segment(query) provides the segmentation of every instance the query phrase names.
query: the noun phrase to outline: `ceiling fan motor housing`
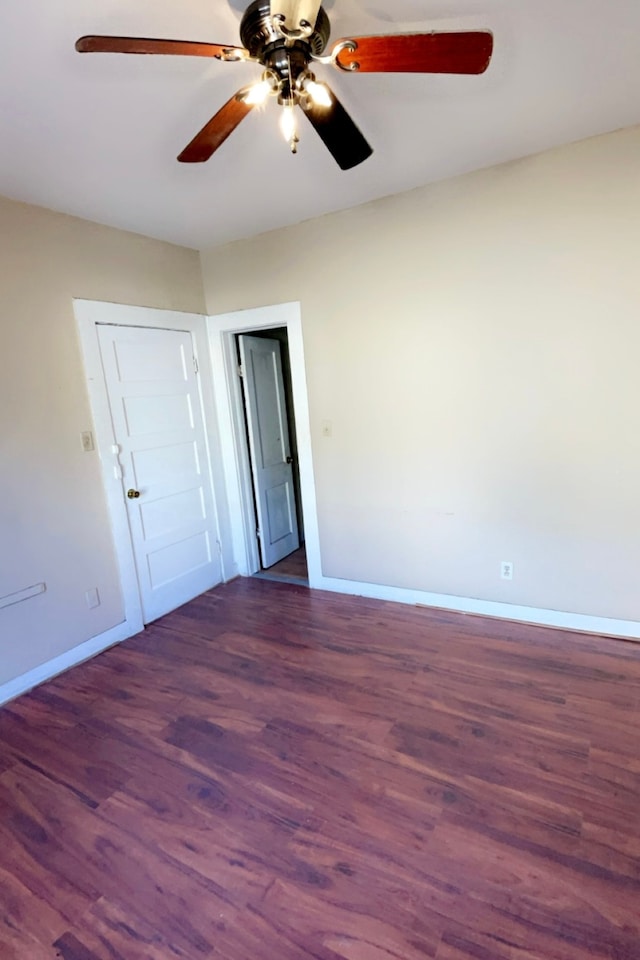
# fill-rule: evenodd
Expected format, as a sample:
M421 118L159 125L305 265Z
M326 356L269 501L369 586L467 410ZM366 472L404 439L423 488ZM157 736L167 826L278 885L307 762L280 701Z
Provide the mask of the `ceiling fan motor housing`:
M273 66L269 61L273 55L273 47L289 51L296 48L307 52L307 61L311 55L320 56L327 46L330 35L330 21L324 9L320 8L314 30L309 37L295 41L293 45L288 47L282 34L275 25L271 16L271 3L267 0L254 0L245 11L240 26L240 37L243 45L251 55L267 66Z

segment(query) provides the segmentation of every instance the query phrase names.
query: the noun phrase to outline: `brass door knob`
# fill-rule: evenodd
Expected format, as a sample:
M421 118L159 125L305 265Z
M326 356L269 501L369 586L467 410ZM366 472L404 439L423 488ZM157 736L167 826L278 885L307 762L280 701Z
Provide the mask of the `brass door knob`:
M140 497L140 492L137 490L133 489L129 489L127 492L127 497L130 499L136 499Z

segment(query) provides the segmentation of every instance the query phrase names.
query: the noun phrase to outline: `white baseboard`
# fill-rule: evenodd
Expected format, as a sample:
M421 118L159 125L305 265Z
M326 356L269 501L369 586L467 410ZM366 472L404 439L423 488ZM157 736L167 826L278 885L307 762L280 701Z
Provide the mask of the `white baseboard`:
M310 586L315 589L407 604L443 609L451 611L588 633L640 641L640 622L601 617L515 605L505 603L437 594L377 584L358 582L320 576L310 579Z
M129 638L144 629L142 623L135 624L126 621L85 642L20 676L0 685L0 706L67 670L95 656L108 648Z

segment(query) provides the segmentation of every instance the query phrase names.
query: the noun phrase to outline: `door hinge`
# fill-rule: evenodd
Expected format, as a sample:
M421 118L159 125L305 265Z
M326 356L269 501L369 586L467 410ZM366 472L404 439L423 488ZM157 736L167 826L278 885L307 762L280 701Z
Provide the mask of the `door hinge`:
M244 378L245 375L243 365L239 364L237 369L238 375L239 377Z
M194 370L197 375L199 373L199 369L197 360L194 354L193 359Z
M261 538L261 532L260 528L257 528L256 531L256 536L259 538Z

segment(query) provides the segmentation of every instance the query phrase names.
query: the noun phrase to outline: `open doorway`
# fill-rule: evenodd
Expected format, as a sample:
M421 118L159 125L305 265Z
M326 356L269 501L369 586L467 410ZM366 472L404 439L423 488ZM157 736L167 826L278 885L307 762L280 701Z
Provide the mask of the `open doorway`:
M308 584L303 512L288 335L287 328L283 326L244 331L235 335L235 349L242 389L243 424L251 475L252 506L255 517L256 545L259 567L253 576L290 582Z
M283 327L287 330L293 401L293 417L295 425L303 518L303 526L309 587L316 588L324 584L322 569L312 446L311 423L307 385L301 308L299 302L288 302L207 317L217 420L219 428L219 463L222 470L228 510L222 517L223 541L231 546L232 554L229 575L252 576L261 569L256 540L256 523L252 482L245 429L241 379L238 373L236 334L264 332Z

